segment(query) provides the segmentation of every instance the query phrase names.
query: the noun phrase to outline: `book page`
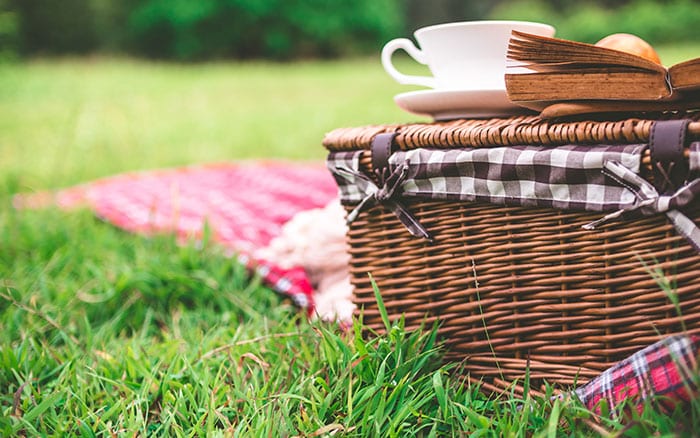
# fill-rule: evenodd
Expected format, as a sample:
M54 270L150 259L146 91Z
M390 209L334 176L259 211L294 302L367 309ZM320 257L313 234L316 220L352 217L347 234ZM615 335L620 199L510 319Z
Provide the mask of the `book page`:
M628 53L584 43L540 36L513 31L507 54L510 60L521 62L521 66L536 70L577 70L585 66L597 66L611 69L618 67L625 69L634 69L658 72L664 75L666 70L663 66L642 57Z
M691 89L700 88L700 58L695 58L675 65L669 68L669 73L672 87L680 89Z

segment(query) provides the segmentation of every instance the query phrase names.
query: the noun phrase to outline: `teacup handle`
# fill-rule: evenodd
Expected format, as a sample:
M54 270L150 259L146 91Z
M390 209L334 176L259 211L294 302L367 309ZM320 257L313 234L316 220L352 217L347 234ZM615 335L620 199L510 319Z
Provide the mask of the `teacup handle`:
M402 49L415 60L421 64L427 65L424 53L414 45L412 41L406 38L399 38L390 41L383 47L381 55L382 64L387 73L399 83L407 85L420 85L432 88L436 88L436 83L435 78L426 76L407 75L400 72L395 68L392 62L392 55L397 50Z

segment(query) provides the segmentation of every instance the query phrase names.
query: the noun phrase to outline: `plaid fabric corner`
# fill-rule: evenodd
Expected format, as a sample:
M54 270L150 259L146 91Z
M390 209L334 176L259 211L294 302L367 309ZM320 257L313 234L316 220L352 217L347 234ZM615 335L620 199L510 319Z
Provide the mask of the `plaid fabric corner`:
M360 178L354 177L355 172L359 172L361 151L348 151L346 152L331 152L328 156L326 163L337 184L341 201L350 202L361 201L366 195L366 182ZM349 175L341 175L337 169L347 169L353 172Z
M644 401L650 398L662 397L671 402L687 401L696 394L697 359L700 342L700 336L675 335L664 339L638 352L610 368L593 380L574 391L577 396L588 408L597 413L601 412L602 405L606 404L612 416L617 416L619 407L626 401L632 402L641 411Z
M305 271L302 267L293 267L289 269L285 269L273 263L263 260L255 259L240 253L237 257L238 261L250 271L255 273L260 276L264 284L278 292L290 297L295 305L313 312L314 307L313 296L313 288L309 281Z

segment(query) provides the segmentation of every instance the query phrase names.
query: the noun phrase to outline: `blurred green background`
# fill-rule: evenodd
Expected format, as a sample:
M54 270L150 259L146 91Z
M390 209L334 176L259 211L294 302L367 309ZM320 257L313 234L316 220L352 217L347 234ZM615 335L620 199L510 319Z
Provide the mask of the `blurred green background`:
M568 0L505 0L497 1L413 0L0 0L0 199L11 193L59 187L125 171L231 160L269 158L323 160L326 152L320 143L325 133L338 127L431 120L400 110L391 97L418 87L398 84L383 71L378 55L383 44L391 38L410 35L417 27L441 22L481 19L527 19L554 24L560 37L593 42L613 32L635 32L655 45L665 65L700 56L700 0L672 0L658 3L645 0L584 2ZM429 75L427 68L400 54L395 59L403 72Z
M383 43L396 36L409 34L413 30L424 25L450 21L482 19L526 19L547 22L556 26L560 37L593 43L603 36L615 32L635 33L656 45L700 41L700 0L673 0L656 2L647 0L511 0L479 1L457 0L121 0L0 0L0 52L4 58L42 55L89 54L117 54L184 61L260 58L282 60L342 57L376 52Z

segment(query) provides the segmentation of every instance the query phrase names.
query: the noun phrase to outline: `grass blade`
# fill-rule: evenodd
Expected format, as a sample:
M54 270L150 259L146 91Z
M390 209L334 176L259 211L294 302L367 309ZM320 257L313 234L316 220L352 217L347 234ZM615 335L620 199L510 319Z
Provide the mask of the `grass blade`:
M388 314L379 290L378 286L373 278L371 274L369 274L370 279L371 283L377 303L378 308L383 322L388 333L391 329L391 324L389 319Z

